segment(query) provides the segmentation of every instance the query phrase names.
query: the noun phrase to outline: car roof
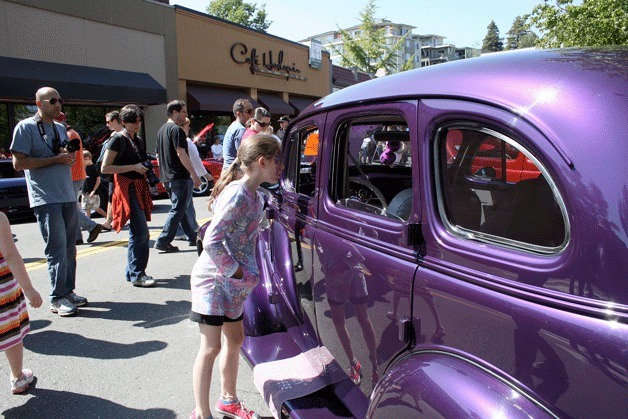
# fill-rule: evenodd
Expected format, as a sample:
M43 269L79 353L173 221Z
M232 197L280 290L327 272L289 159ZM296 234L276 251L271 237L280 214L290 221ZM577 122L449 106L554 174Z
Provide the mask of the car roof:
M596 82L603 81L604 90L626 94L628 77L628 47L611 47L607 48L571 48L548 50L527 49L488 54L481 57L459 60L400 73L363 82L330 94L308 107L303 113L359 102L420 96L457 97L499 104L514 110L527 108L538 99L538 93L547 94L546 89L557 89L580 86L578 93L584 96L591 93L592 83L599 91L600 85Z
M623 137L616 140L626 140L623 128L628 125L628 47L610 47L606 48L570 48L550 50L528 49L489 54L481 57L455 61L400 73L364 82L328 95L308 107L298 119L313 113L354 104L422 97L462 99L491 104L508 110L531 122L563 150L571 148L564 142L585 131L598 137L607 133L609 129L620 132Z

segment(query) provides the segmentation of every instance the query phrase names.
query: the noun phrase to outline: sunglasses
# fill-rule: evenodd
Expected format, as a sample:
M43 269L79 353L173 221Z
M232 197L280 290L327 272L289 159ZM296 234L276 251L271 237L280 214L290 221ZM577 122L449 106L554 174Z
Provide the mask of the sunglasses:
M255 123L256 121L260 126L261 127L263 128L269 125L270 125L270 123L262 122L258 120L255 119Z
M252 114L254 113L254 109L252 108L245 110L244 112L248 114Z
M64 104L64 100L61 98L54 98L54 97L50 99L44 99L41 101L45 101L50 103L50 105L55 105L57 102L62 105Z

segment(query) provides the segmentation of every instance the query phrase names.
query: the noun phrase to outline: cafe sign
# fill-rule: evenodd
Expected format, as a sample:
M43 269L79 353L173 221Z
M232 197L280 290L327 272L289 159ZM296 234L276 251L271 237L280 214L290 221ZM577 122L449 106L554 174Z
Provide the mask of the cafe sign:
M274 57L273 51L270 50L259 55L256 48L249 49L244 43L236 43L231 46L230 53L232 59L235 63L248 65L251 73L266 76L297 80L305 81L308 79L301 74L301 70L295 67L295 64L290 65L284 64L284 54L281 49Z

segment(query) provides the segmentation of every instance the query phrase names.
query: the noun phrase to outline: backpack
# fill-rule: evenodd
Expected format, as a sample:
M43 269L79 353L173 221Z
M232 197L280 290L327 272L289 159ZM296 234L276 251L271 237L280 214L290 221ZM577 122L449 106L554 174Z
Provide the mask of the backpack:
M101 149L100 154L96 162L98 170L100 173L102 178L110 182L114 181L113 180L113 174L102 174L101 169L104 156L106 150L113 139L115 135L119 135L115 132L112 136L103 142ZM114 165L119 156L125 153L126 141L121 141L121 149L116 156L113 163Z

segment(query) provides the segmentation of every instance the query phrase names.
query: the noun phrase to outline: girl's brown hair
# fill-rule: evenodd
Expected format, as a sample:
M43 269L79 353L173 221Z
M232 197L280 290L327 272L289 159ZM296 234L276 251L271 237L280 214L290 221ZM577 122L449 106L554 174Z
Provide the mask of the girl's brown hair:
M237 151L237 156L233 163L228 168L223 170L219 179L216 183L209 198L209 203L210 207L225 187L233 181L241 177L243 171L259 158L263 157L270 159L281 153L281 144L273 137L266 134L257 134L244 140Z

